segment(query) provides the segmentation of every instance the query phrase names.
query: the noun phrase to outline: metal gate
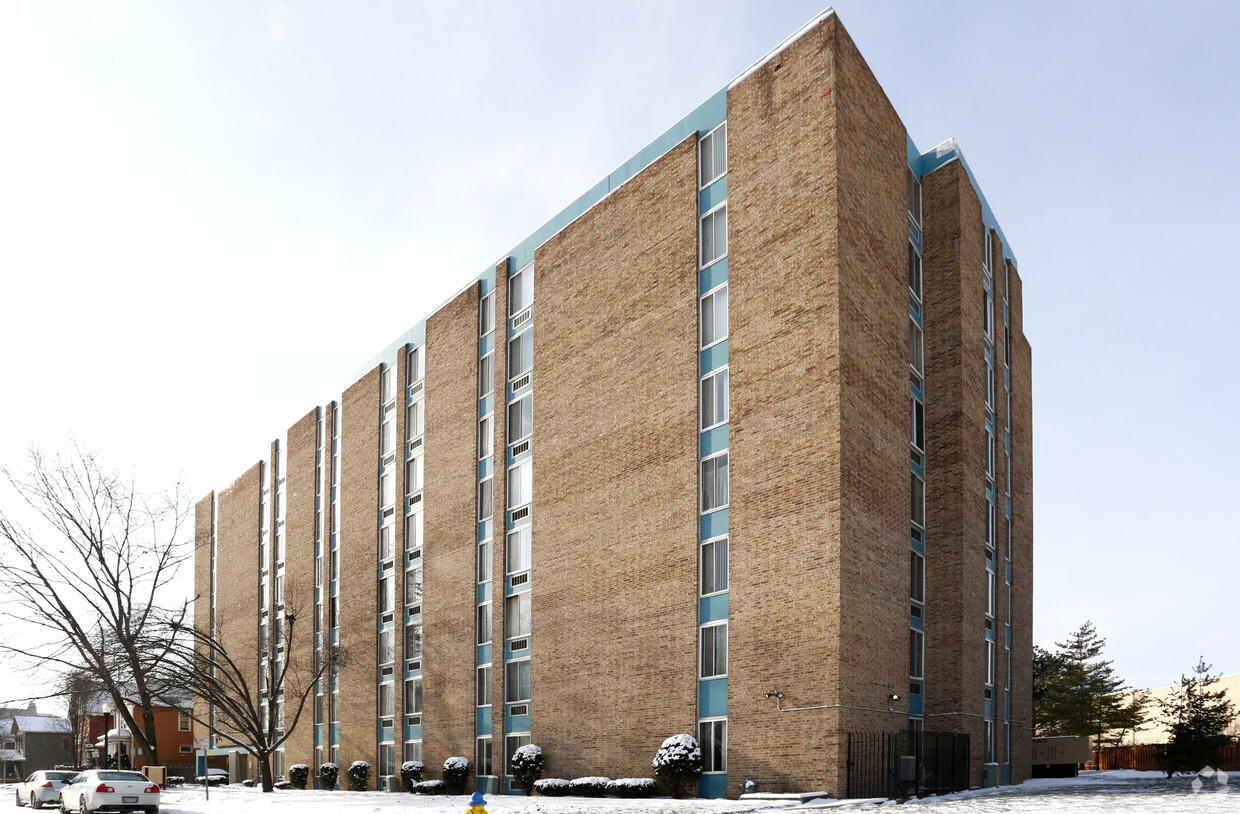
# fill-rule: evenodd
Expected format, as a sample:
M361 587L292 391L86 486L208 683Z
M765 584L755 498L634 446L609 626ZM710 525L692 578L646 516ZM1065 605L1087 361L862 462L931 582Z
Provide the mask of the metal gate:
M847 752L847 785L845 798L883 797L901 799L920 794L939 794L969 789L969 735L965 733L919 732L900 731L892 733L876 732L849 733Z

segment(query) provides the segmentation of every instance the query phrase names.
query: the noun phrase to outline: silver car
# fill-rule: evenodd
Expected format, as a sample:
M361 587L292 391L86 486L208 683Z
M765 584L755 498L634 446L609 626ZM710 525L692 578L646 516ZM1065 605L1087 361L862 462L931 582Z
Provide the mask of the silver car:
M23 781L16 786L16 806L28 805L35 809L42 808L44 804L56 804L59 800L60 790L76 773L72 771L63 771L41 770L33 773Z
M93 769L76 774L60 791L59 805L62 813L77 812L84 814L101 811L117 812L128 811L143 811L149 814L157 814L160 800L160 787L138 771L107 769Z

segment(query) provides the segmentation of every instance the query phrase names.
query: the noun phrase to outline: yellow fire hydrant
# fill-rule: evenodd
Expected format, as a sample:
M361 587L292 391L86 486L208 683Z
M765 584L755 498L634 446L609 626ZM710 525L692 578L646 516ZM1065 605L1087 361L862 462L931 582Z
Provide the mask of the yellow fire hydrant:
M486 802L483 796L480 792L475 791L470 799L470 804L465 814L487 814L485 806Z

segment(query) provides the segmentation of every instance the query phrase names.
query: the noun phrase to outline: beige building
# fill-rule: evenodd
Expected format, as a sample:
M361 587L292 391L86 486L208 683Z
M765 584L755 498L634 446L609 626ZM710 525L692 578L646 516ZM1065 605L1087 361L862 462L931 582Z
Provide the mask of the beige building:
M530 741L545 749L548 777L649 776L651 759L665 737L694 732L704 749L703 796L735 796L745 780L780 778L783 788L849 794L849 735L862 732L957 732L969 735L967 782L982 784L986 762L999 782L1021 782L1030 768L1032 568L1031 350L1023 332L1021 279L1012 250L954 140L919 151L836 15L827 11L705 102L377 355L357 381L295 422L229 486L197 504L197 617L258 669L265 659L308 659L329 641L349 649L349 666L319 683L312 712L289 740L280 764L368 761L380 786L392 788L402 759L421 759L435 778L446 757L468 756L479 788L508 791L507 756ZM287 605L312 612L315 630L284 654L272 630Z
M1175 691L1174 685L1145 691L1145 695L1148 701L1146 707L1147 723L1135 731L1128 733L1124 742L1131 745L1166 744L1169 736L1165 727L1159 722L1160 712L1159 700L1167 701ZM1211 691L1224 690L1237 709L1237 716L1230 731L1233 736L1240 738L1240 674L1221 676ZM1125 700L1125 704L1131 699L1130 695Z

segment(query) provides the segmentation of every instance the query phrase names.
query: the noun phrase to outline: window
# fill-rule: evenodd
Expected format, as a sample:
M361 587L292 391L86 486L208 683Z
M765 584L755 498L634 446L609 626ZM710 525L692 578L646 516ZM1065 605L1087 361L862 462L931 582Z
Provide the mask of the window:
M492 566L491 539L487 538L479 542L477 548L477 582L482 583L490 581L492 577Z
M910 678L923 678L924 635L923 632L915 628L910 628L909 662L910 666Z
M916 235L920 238L922 222L922 187L919 178L909 167L907 173L907 203L910 225Z
M728 333L728 288L725 284L703 296L700 301L700 346L705 348L727 337Z
M994 682L995 668L995 643L988 639L985 640L986 646L986 685L993 686Z
M700 221L700 266L704 268L727 254L727 207L726 203L703 216Z
M910 318L910 364L913 371L920 375L923 373L923 331L916 321Z
M984 379L985 393L985 402L987 409L993 411L994 407L995 377L993 364L988 358L985 362L985 375Z
M983 323L984 333L986 337L993 338L993 301L991 293L983 289Z
M389 628L379 632L379 664L388 664L395 661L395 632L393 628Z
M510 381L519 377L532 368L532 354L533 350L532 341L533 334L532 330L528 330L508 341L508 377Z
M924 603L925 597L924 581L925 577L925 564L924 557L916 551L910 551L910 598L919 603Z
M424 373L422 365L422 348L418 347L409 350L407 358L407 384L413 384L419 381L423 378Z
M914 473L910 473L911 512L911 521L922 529L925 525L925 491L924 482L921 477Z
M422 455L418 455L406 461L405 470L405 480L406 494L409 495L415 494L423 488L424 463Z
M532 395L527 395L508 404L508 418L507 435L509 444L514 443L530 435L532 431Z
M508 284L509 288L509 315L513 317L532 305L534 280L534 266L531 262L509 278Z
M725 368L706 375L701 381L701 406L700 429L705 430L728 421L729 413L728 403L729 397L729 370Z
M727 161L726 138L727 131L725 122L702 137L699 143L699 185L703 188L727 172Z
M703 513L713 511L727 505L729 500L728 471L729 467L728 452L701 461L700 470L701 507Z
M386 365L382 371L381 376L381 402L385 404L389 402L395 398L395 376L396 370L394 366L390 365ZM285 470L282 465L280 471L282 474Z
M488 354L479 360L479 384L478 393L480 399L491 393L494 388L494 354Z
M495 303L494 292L490 292L481 298L479 308L479 336L485 336L494 330Z
M390 777L394 776L395 768L395 745L392 743L381 743L379 747L379 775L382 777Z
M702 753L703 773L726 772L726 719L699 721L699 745Z
M925 412L923 403L915 398L910 397L911 405L911 434L910 438L912 446L920 451L924 451L925 447Z
M490 706L492 702L492 668L489 666L479 666L476 671L477 688L476 689L476 702L477 706Z
M414 677L406 680L404 687L404 714L409 715L414 715L422 713L422 677Z
M507 639L530 635L531 629L531 593L527 591L507 597L505 601L505 634Z
M529 733L523 734L511 734L506 736L505 741L505 765L510 767L512 757L516 750L531 743L531 737Z
M727 654L728 644L727 635L728 631L727 622L704 625L700 628L700 679L706 679L727 676Z
M422 511L417 511L406 516L405 521L405 551L410 552L415 551L421 547L422 533Z
M506 554L506 569L509 574L517 573L529 570L531 566L531 527L528 525L509 532L507 539Z
M191 718L189 714L185 712L178 712L178 731L185 732L191 731Z
M407 570L405 576L405 605L416 605L420 604L422 596L422 569L420 567Z
M910 292L919 304L922 299L923 271L923 260L921 255L914 244L910 241L908 245L908 275Z
M179 748L181 754L192 754L194 750L192 745L181 744Z
M395 500L396 488L394 472L389 468L380 475L380 482L381 504L384 508L394 506Z
M407 438L412 439L419 437L424 434L424 411L423 407L424 403L421 399L412 403L407 406L406 425L406 434Z
M404 743L404 760L409 761L417 761L421 762L423 757L422 740L411 740Z
M986 500L986 545L990 548L994 548L996 541L996 508L993 502Z
M996 451L995 436L993 431L988 427L984 428L986 463L986 473L988 480L992 481L995 479Z
M394 715L394 683L385 683L379 685L378 713L380 717L390 717Z
M722 592L728 590L728 537L723 537L718 539L705 541L701 545L700 580L700 589L703 596Z
M493 513L493 478L488 478L478 483L478 521L484 521L492 517Z
M406 661L422 659L423 650L422 641L423 643L422 626L420 623L414 623L406 625L404 633L404 657Z
M507 703L530 701L531 695L530 679L531 675L531 663L529 659L509 662L505 665L505 699Z
M394 611L394 578L390 576L379 579L378 603L379 613L388 613Z
M489 602L478 605L477 612L477 644L489 644L492 640L492 630L491 605Z
M532 496L532 463L527 460L509 467L507 475L507 503L509 509L517 508L531 502Z
M983 268L984 274L988 277L992 276L993 270L993 235L990 229L983 226L983 232L984 236L983 247Z
M484 738L478 738L477 748L474 749L474 774L478 777L485 777L494 773L491 766L491 739L489 736Z
M993 618L996 612L996 574L987 568L986 573L986 616Z
M484 459L490 457L493 453L493 416L489 415L479 420L478 431L478 455L479 459Z

